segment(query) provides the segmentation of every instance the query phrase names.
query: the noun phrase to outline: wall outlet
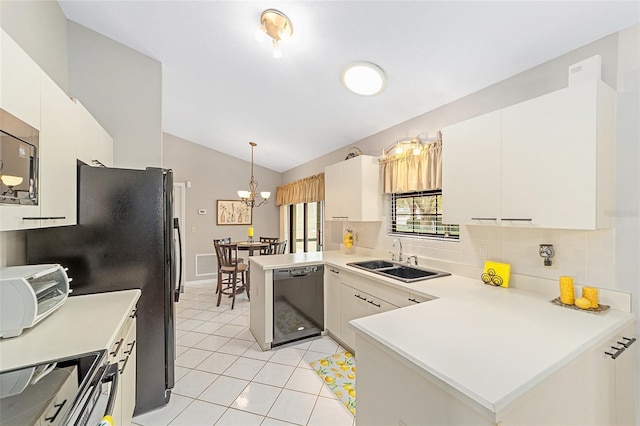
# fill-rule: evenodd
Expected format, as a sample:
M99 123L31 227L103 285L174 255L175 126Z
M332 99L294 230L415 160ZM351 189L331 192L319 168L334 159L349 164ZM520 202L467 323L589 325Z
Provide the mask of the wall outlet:
M486 247L482 246L480 246L479 249L479 256L481 260L486 260L487 256L486 255Z

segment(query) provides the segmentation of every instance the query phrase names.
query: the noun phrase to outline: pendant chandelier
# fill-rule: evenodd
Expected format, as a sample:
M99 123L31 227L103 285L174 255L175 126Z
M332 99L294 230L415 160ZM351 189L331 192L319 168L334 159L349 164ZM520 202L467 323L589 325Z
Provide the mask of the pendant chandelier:
M256 199L258 183L255 179L253 171L254 166L253 153L254 147L258 145L254 142L248 142L251 146L251 174L249 184L249 190L238 190L237 193L243 203L252 208L261 206L263 204L268 203L268 199L272 193L266 191L260 192L261 201Z

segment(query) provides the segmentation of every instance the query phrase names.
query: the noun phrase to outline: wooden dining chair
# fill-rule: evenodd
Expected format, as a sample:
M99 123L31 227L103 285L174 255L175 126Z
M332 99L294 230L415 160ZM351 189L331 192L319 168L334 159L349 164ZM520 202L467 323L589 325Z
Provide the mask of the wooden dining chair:
M279 237L264 237L260 236L258 240L262 243L274 243L279 241ZM270 251L270 246L268 245L266 246L261 248L260 253L262 255L266 255L271 254Z
M283 241L269 243L269 254L273 255L278 254L283 254L286 252L287 240L283 240Z
M223 294L227 295L232 298L231 310L234 308L236 295L246 290L248 299L250 290L248 281L246 278L246 272L249 266L243 263L239 263L237 255L238 251L237 244L221 244L215 241L214 242L219 267L218 272L217 289L216 291L218 295L217 306L221 304L221 298ZM237 286L240 281L241 286ZM226 274L226 278L222 277Z
M230 237L227 237L223 238L213 239L214 245L217 241L218 244L229 244L231 243L231 239ZM238 258L237 261L239 263L244 263L244 258ZM217 260L218 265L218 271L221 267L219 257ZM230 283L230 278L228 277L224 279L228 281L229 282L224 282L223 285L226 284ZM216 286L216 292L214 293L218 294L218 289Z

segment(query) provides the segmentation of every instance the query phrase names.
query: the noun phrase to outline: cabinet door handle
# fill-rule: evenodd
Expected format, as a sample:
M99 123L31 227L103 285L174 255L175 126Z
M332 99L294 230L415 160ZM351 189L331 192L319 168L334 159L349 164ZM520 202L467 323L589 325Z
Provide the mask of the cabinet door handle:
M370 300L367 302L379 308L381 307L381 304L377 304Z
M524 221L531 222L532 220L532 218L501 218L502 221Z
M630 347L635 341L636 343L636 338L628 338L623 336L622 339L626 341L627 342L617 342L618 344L623 345L625 349Z
M338 270L329 269L330 271L330 272L338 274L341 272Z
M420 302L414 298L408 298L409 301L415 303L422 303Z
M23 217L22 220L62 220L66 219L66 216L53 216L49 217Z
M618 357L626 350L626 347L617 348L617 347L612 346L610 347L616 351L615 353L605 352L605 354L611 356L611 358L615 360Z
M362 300L367 301L367 299L366 298L359 295L360 294L355 294L354 296Z
M118 342L115 349L111 352L109 354L113 356L115 356L118 352L119 351L122 344L124 340L124 338L121 338Z
M476 220L480 221L484 220L491 221L497 221L497 218L493 217L472 217L471 220Z
M129 317L129 318L133 318L131 319L135 318L137 313L137 309L134 309Z
M119 370L119 374L122 375L124 372L128 361L130 357L131 356L127 356L124 360L120 360L120 362L123 362L122 368Z
M53 416L49 417L45 417L45 421L47 421L51 423L53 423L56 418L59 414L63 406L66 404L67 400L66 398L62 403L54 405L54 408L58 408L57 409Z
M135 340L131 342L126 345L130 347L128 351L124 351L124 353L128 355L132 354L134 348L136 343L136 340Z

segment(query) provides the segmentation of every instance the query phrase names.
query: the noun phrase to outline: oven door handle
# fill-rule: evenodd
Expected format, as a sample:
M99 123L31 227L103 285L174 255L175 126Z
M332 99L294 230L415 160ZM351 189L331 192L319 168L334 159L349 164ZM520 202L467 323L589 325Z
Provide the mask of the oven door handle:
M108 366L106 372L102 381L102 383L107 383L111 382L111 386L105 411L103 418L107 416L112 416L114 409L116 401L119 378L119 371L117 363L113 363Z

